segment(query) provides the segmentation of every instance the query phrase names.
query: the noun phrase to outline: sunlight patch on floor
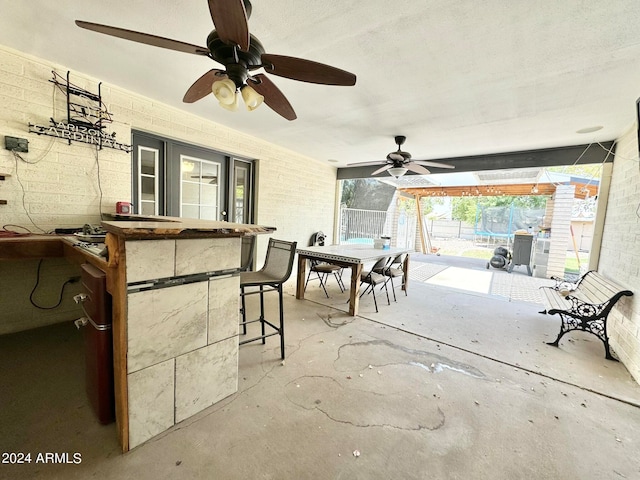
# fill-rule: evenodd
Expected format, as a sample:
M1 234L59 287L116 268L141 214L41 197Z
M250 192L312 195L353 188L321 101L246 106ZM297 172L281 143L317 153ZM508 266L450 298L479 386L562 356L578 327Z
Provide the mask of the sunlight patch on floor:
M444 270L429 278L425 283L470 291L487 294L490 292L492 277L493 273L456 267L449 267Z

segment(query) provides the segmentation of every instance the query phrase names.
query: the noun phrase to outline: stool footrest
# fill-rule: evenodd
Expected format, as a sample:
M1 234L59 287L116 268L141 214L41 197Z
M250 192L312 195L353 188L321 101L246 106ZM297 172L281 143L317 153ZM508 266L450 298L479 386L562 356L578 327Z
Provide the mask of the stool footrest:
M273 333L257 336L257 337L245 340L239 342L239 345L241 345L259 340L264 339L271 336L279 335L279 332L273 332Z

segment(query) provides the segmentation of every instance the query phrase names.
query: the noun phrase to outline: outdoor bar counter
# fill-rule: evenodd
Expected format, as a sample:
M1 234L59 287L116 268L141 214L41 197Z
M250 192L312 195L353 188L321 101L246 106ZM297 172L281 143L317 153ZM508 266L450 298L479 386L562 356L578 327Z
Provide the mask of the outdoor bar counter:
M117 432L123 451L127 451L237 391L238 361L239 268L242 236L273 232L275 228L232 223L163 217L159 218L101 222L107 233L105 241L108 251L106 265L107 291L112 295L115 393Z

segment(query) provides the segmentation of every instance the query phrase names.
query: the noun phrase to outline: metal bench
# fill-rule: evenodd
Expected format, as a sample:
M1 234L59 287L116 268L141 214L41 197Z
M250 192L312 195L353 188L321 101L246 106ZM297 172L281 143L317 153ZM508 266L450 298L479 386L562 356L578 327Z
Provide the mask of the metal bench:
M556 340L547 344L558 347L560 340L564 334L574 330L581 330L595 335L603 341L607 359L617 360L611 355L606 325L608 315L618 300L623 296L633 296L632 292L606 278L596 271L588 271L574 284L556 278L556 285L551 287L541 287L547 309L539 313L552 315L558 313L561 319L561 328Z

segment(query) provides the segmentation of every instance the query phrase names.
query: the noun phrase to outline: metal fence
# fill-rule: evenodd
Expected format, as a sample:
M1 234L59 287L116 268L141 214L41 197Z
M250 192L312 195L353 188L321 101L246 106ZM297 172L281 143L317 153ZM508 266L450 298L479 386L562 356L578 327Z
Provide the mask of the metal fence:
M340 234L340 243L373 243L373 239L378 238L384 234L384 231L387 212L370 210L343 208L341 211Z

